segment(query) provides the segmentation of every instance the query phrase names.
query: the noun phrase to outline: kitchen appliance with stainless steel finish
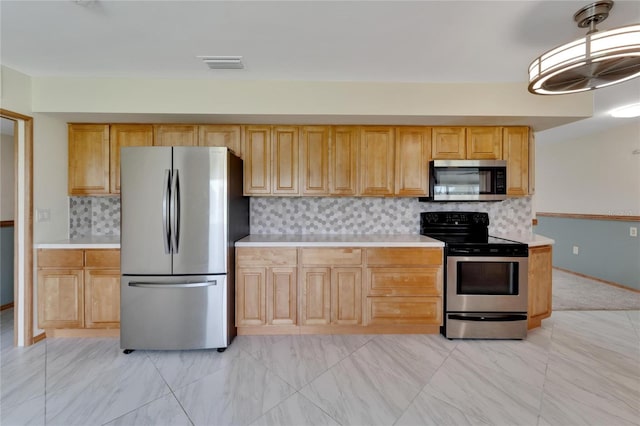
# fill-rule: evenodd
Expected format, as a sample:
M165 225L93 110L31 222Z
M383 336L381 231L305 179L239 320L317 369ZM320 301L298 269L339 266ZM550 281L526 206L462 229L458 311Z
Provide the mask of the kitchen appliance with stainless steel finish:
M485 212L423 212L421 216L421 234L444 241L445 245L445 315L441 332L449 338L524 339L527 331L528 281L528 245L488 235L489 216Z
M135 349L179 349L226 348L236 334L235 321L234 242L249 234L248 198L242 196L243 165L241 160L224 148L192 147L126 147L121 149L121 345L128 352Z
M429 164L429 197L421 197L419 201L497 201L506 199L507 175L506 160L432 160Z

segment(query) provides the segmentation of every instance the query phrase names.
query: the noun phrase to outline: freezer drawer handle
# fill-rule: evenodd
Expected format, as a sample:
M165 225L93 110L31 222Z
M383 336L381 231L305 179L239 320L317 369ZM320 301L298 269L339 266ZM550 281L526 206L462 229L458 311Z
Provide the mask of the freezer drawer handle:
M199 282L191 283L170 283L148 282L129 282L129 287L154 288L185 288L204 287L217 285L217 280L212 280L210 281Z
M471 315L462 315L450 314L446 317L451 320L474 321L504 322L516 321L520 321L527 320L527 315L514 314L496 315L497 314Z

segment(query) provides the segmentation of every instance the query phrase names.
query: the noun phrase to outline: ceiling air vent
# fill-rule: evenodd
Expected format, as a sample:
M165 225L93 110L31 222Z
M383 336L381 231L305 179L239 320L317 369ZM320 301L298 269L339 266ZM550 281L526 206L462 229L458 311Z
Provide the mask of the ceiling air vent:
M211 69L243 69L244 65L242 62L242 56L196 56L200 59Z

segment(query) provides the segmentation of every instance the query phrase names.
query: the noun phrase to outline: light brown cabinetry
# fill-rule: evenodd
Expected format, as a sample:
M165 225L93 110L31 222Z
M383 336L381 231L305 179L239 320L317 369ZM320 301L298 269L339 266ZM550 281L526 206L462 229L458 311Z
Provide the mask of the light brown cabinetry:
M39 249L38 254L38 326L43 329L111 328L119 328L120 302L120 289L119 250Z
M120 193L120 147L153 146L153 126L145 124L112 124L109 129L110 139L110 193L115 194Z
M437 248L368 248L366 252L367 271L366 286L366 325L440 325L442 321L442 305L443 257L442 250Z
M393 195L394 191L395 172L395 159L394 155L395 143L395 133L393 127L379 126L367 126L361 128L360 137L360 194L367 196L388 196Z
M154 146L198 146L198 125L178 124L154 124Z
M395 148L395 195L402 196L428 196L429 170L429 161L431 157L431 128L425 127L400 127L396 129Z
M330 132L331 128L328 126L304 126L300 128L301 155L300 170L302 195L329 195L329 151Z
M198 145L205 147L227 147L236 155L243 159L241 143L241 127L238 125L198 125Z
M302 297L301 304L301 325L362 325L362 248L301 248L300 252Z
M277 326L297 324L297 250L293 248L236 248L236 323L237 327L272 325Z
M529 247L528 270L528 329L541 326L541 320L551 316L552 308L552 246Z
M507 162L507 194L514 196L521 196L529 194L529 163L529 129L526 127L504 127L503 132L502 143L503 157Z
M102 195L109 194L109 180L110 176L109 167L109 124L68 124L68 191L70 195Z
M466 159L466 129L463 127L434 127L432 130L432 158L437 160L460 159Z
M292 126L243 126L244 177L244 195L299 195L299 190L298 182L299 148L298 127Z
M336 126L331 128L331 136L329 144L329 180L330 194L334 195L353 196L358 194L358 178L359 174L358 161L360 135L358 126Z
M502 128L498 127L470 127L466 129L466 140L467 150L466 158L476 160L497 160L502 158Z

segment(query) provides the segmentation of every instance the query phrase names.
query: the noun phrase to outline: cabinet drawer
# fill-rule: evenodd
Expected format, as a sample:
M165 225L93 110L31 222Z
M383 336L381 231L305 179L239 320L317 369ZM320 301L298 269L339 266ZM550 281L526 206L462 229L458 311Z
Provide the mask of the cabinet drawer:
M236 263L238 267L281 266L296 266L297 262L297 248L236 248Z
M442 267L432 267L430 268L369 268L367 276L368 292L367 296L439 296L442 292Z
M368 324L371 325L440 325L442 321L442 297L368 297L367 302Z
M362 249L358 248L306 248L301 250L301 263L305 266L319 266L324 265L331 266L360 265L362 264Z
M83 250L69 249L39 249L37 253L38 255L38 259L37 263L39 268L83 268Z
M88 267L111 268L120 268L120 250L91 250L85 250L85 266Z
M367 262L368 266L375 265L383 266L388 265L412 265L416 266L433 265L441 265L443 261L443 254L442 249L436 248L422 248L403 247L399 248L371 248L367 249Z

